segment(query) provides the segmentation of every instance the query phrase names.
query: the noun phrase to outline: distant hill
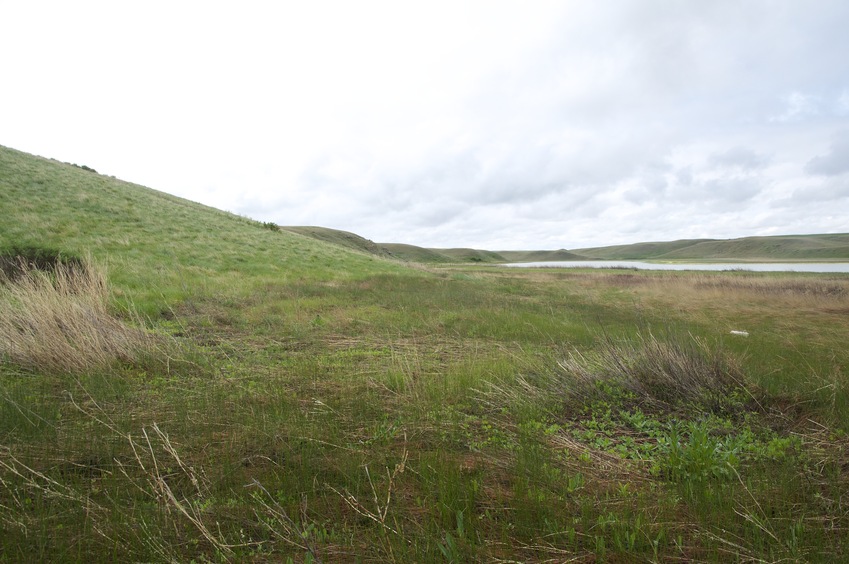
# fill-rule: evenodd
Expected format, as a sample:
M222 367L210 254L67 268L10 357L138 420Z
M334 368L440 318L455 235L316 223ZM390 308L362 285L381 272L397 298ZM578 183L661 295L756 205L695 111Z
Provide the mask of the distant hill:
M661 242L642 242L633 244L565 250L492 251L466 248L429 248L397 243L376 243L352 233L320 227L282 227L282 229L347 248L402 261L432 264L467 263L488 263L599 260L699 260L704 261L849 260L849 234L827 234L750 237L726 240L712 239L689 239Z
M391 256L390 251L384 247L370 240L356 234L345 231L322 227L312 226L280 226L282 230L306 236L329 243L379 256Z
M381 243L380 245L388 250L393 258L408 262L431 263L449 263L456 262L456 259L432 249L429 249L413 245L396 243Z
M762 259L767 260L779 259L798 260L827 259L849 259L849 234L828 234L824 235L802 235L767 237L753 237L721 241L706 241L667 253L664 258L674 259L678 258L729 259L734 258L752 260Z
M506 262L505 258L496 253L488 251L465 248L433 249L406 244L394 243L377 243L356 234L345 231L322 227L312 226L280 226L281 230L305 236L339 246L383 257L393 258L405 262L432 263L459 263L463 262L490 263Z
M587 258L628 260L746 260L752 261L795 260L849 260L849 234L812 234L738 238L726 240L706 239L680 240L668 242L640 243L626 245L578 249L573 251Z
M564 249L559 250L523 251L500 251L497 253L509 262L534 262L557 261L566 261L587 260L587 257Z
M499 253L490 251L467 248L450 248L446 249L430 249L430 250L449 257L454 262L466 262L495 263L504 262L507 260Z
M588 258L606 260L636 260L656 257L700 243L715 241L710 239L690 239L665 242L643 242L624 245L576 249L572 251L580 256Z

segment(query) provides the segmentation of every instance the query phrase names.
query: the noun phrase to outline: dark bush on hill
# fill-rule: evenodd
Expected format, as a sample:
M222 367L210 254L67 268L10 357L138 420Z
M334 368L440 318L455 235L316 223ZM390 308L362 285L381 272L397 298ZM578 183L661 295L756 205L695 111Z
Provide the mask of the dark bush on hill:
M81 258L72 254L65 253L56 249L42 247L14 245L0 249L0 270L2 274L1 278L15 280L25 272L33 270L52 271L59 265L75 270L83 269L83 262Z

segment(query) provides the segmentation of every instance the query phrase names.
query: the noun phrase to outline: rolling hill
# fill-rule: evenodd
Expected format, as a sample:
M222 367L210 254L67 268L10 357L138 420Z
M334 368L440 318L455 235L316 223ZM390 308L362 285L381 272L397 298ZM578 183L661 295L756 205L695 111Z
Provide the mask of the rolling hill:
M295 233L343 247L374 255L389 257L391 254L388 249L370 240L356 234L345 231L315 226L280 226L281 230Z
M598 260L736 261L804 261L827 260L842 261L849 260L849 234L826 234L750 237L726 240L710 239L689 239L661 242L644 242L626 245L560 250L493 251L465 248L427 248L408 244L388 243L376 243L352 233L320 227L282 227L281 229L301 234L343 247L402 261L429 264L535 262Z
M719 260L770 261L783 260L849 260L849 234L815 234L756 237L749 237L726 240L702 239L647 243L638 243L630 245L577 249L573 251L588 258L627 260L700 260L704 261Z
M513 262L532 262L555 261L567 261L586 260L586 257L564 249L559 250L521 251L499 251L499 253L506 261Z
M84 168L0 147L0 253L9 248L43 249L73 256L89 255L108 266L111 279L121 293L129 295L144 308L158 302L161 306L203 290L216 291L234 285L233 278L246 269L259 279L332 278L360 272L398 270L401 265L310 237L300 235L145 187L102 175Z

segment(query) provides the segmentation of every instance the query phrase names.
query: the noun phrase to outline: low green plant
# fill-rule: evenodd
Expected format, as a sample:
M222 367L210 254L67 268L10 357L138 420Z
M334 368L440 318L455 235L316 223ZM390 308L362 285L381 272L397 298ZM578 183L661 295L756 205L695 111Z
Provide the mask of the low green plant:
M667 435L662 438L659 444L659 449L662 456L661 468L672 481L686 481L703 482L713 480L726 480L734 476L740 461L740 454L735 446L711 434L711 428L704 422L688 422L684 425L676 424L670 425Z

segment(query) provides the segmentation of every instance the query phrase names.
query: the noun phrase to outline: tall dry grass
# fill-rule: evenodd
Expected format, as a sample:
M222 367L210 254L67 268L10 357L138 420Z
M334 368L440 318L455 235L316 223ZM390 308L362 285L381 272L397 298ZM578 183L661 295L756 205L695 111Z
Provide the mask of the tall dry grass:
M117 361L132 363L152 351L154 344L153 338L142 330L130 327L111 313L108 306L109 290L104 272L88 259L78 264L66 264L58 262L49 268L40 268L22 259L14 276L0 273L0 353L6 360L32 370L76 373L106 367Z
M673 335L661 340L651 333L628 340L616 341L606 337L594 350L583 353L576 350L557 363L556 368L531 378L517 377L514 384L494 383L482 395L482 400L492 406L514 403L524 403L561 412L579 411L597 400L618 396L622 391L643 408L657 412L690 411L721 413L729 407L729 398L741 394L757 402L737 360L720 350L713 349L703 340L692 335Z
M661 340L652 334L639 335L636 339L614 343L609 337L598 350L588 354L574 353L558 364L563 377L573 382L572 388L584 394L593 392L600 381L620 386L644 401L670 406L685 405L711 405L718 399L743 386L744 376L739 366L732 357L713 349L703 340L691 335L683 336L677 335Z
M819 311L846 311L849 306L849 279L842 275L816 277L799 275L779 276L742 275L736 276L698 273L680 276L656 277L644 284L655 292L667 295L674 295L676 300L694 305L709 303L726 306L732 308L742 304L766 306L772 308L778 303L785 308L801 308Z

